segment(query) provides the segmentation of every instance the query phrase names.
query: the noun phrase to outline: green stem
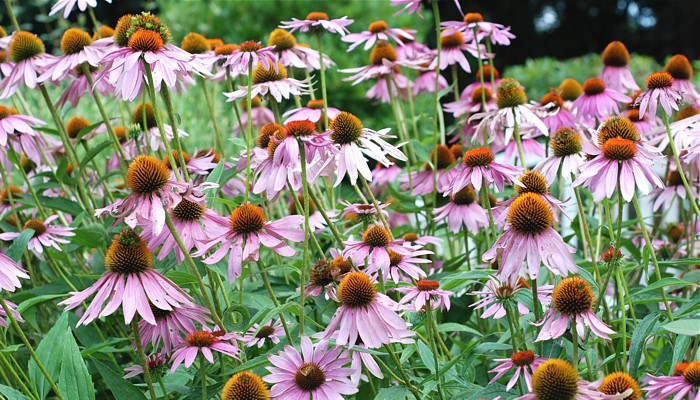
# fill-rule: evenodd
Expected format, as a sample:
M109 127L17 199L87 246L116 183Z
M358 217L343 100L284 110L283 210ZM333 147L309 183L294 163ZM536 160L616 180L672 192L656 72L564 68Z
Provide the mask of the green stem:
M206 400L208 399L207 392L207 388L206 361L203 355L201 355L200 358L200 369L202 389L202 400Z
M618 288L618 301L620 309L621 317L620 325L621 343L622 367L625 373L627 369L627 351L626 312L625 308L626 304L625 299L625 292L623 286L624 279L624 275L621 267L617 268Z
M361 181L363 186L367 192L373 204L382 223L386 229L391 236L391 228L382 212L378 202L375 197L370 188L367 182L363 176L359 176L359 180Z
M570 319L571 321L572 346L572 364L578 373L579 360L580 361L578 354L578 346L579 346L578 342L579 336L578 337L576 318L575 316Z
M432 329L435 325L433 321L433 316L431 302L429 297L426 301L426 305L427 325L429 343L431 351L433 355L434 367L435 371L434 378L436 382L439 396L441 400L445 399L442 387L439 364L438 361L438 355L434 335L438 335L437 330Z
M152 400L156 400L157 398L153 385L152 379L148 365L148 361L143 348L141 341L137 318L133 318L131 322L132 331L134 336L134 341L136 345L139 359L143 372L144 377L146 381L149 391Z
M246 145L246 189L244 198L244 202L247 202L249 197L251 178L250 176L251 172L251 153L252 127L253 123L252 118L252 96L253 64L251 59L248 64L248 71L247 92L246 96L247 116L248 116L246 130L246 139L245 137Z
M671 132L668 115L664 112L662 112L665 126L669 141L669 144L671 148L677 168L687 194L688 194L688 199L690 203L692 208L696 215L700 215L700 210L696 201L691 194L692 192L682 167L682 164L679 158L679 154L676 147L674 139Z
M514 111L513 110L514 126L514 136L516 141L520 162L523 168L526 168L525 160L524 156L524 152L522 144L522 140L520 135L519 128L517 120L517 118Z
M217 149L223 158L224 155L224 142L222 137L220 131L216 117L216 110L209 93L206 87L206 81L202 76L199 79L205 98L210 116L213 126L215 134L215 138L217 145Z
M327 225L330 229L334 238L339 246L344 246L342 238L339 233L336 226L334 224L330 219L324 207L321 203L313 188L310 188L309 194L316 205L317 208L321 214L325 221Z
M392 350L390 345L385 344L384 346L393 362L396 366L406 387L414 396L417 400L421 400L421 394L419 390L411 383L409 378L402 366L400 360Z
M10 0L4 0L7 12L13 26L13 28L16 32L20 32L20 27L17 19L14 13Z
M322 37L321 33L316 35L317 39L319 58L321 86L322 97L323 103L323 113L324 129L327 129L329 125L328 116L328 102L326 85L325 72L325 68L323 56Z
M262 262L263 261L258 261L257 264L260 271L262 281L275 307L279 307L280 304L275 294L274 290L270 284L267 275L267 273ZM292 337L291 337L286 320L282 311L279 312L280 322L282 323L285 334L290 345L293 343ZM302 290L303 293L303 287Z
M301 175L304 197L303 195L304 229L305 238L303 246L303 259L300 271L300 304L301 316L299 325L300 335L304 335L305 306L304 308L305 298L305 293L304 288L306 277L306 270L309 264L309 255L308 246L311 233L309 222L309 187L307 179L307 170L305 149L303 141L299 140L298 141L300 149Z
M173 134L173 138L178 152L179 164L181 167L185 180L185 181L189 181L189 173L186 167L183 150L179 136L179 129L177 120L175 116L169 89L167 85L161 85L161 89L160 92L164 100L170 123Z

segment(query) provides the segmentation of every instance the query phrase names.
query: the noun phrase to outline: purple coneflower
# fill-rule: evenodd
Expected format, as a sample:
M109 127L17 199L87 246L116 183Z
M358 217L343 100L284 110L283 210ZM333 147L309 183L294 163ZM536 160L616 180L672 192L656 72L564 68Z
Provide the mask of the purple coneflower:
M42 73L47 64L52 61L54 57L45 53L45 45L38 36L30 32L24 31L20 31L14 33L8 47L8 52L9 58L14 64L11 70L0 82L0 99L9 99L22 84L31 89L37 88L38 82L38 75Z
M343 347L337 346L328 349L328 342L324 340L314 345L306 335L301 335L301 353L289 345L276 355L270 354L268 358L272 365L265 368L271 373L263 377L264 381L273 384L270 395L274 399L296 399L300 400L317 399L342 399L344 395L351 395L358 391L357 386L349 379L355 370L342 367L352 361L348 358L342 357Z
M295 36L283 29L277 27L270 35L268 46L275 46L273 51L277 56L280 64L285 67L289 67L300 68L308 71L319 70L321 67L321 60L319 52L305 44L297 43ZM325 69L335 64L325 53L323 56L323 65Z
M559 282L554 288L551 298L551 306L544 316L542 320L534 324L542 327L536 341L552 340L562 336L567 329L570 321L575 324L577 334L584 339L585 327L589 327L594 335L609 340L608 334L615 334L613 330L601 321L599 317L592 311L592 307L595 303L595 296L589 284L584 279L577 277L568 277Z
M238 71L238 73L247 75L249 71L249 64L254 70L259 66L264 70L273 70L275 74L279 73L279 66L277 57L273 51L274 46L263 47L261 43L256 41L250 40L242 43L228 56L222 66L222 68L228 68Z
M559 222L559 213L565 214L566 204L558 199L551 195L549 190L550 182L542 175L536 171L526 171L519 179L521 186L515 186L516 196L499 204L493 211L495 221L499 224L504 223L509 212L511 204L521 195L527 193L535 193L543 198L554 212L553 217L555 222Z
M378 193L385 193L389 185L395 181L399 177L402 172L402 168L395 164L388 167L385 167L382 163L378 162L372 172L373 181L369 184L375 196Z
M284 335L285 333L282 323L279 319L276 321L270 320L268 323L261 325L257 323L253 324L242 339L244 346L249 347L258 346L256 347L261 348L266 344L276 344L280 343L280 337Z
M317 123L323 118L323 100L319 99L314 100L309 100L306 106L289 110L282 115L287 118L285 123L292 121L308 120ZM328 107L328 116L329 120L335 118L341 111L332 107Z
M132 192L124 198L118 200L113 204L95 211L95 215L99 217L105 214L112 214L115 218L114 227L123 221L129 226L133 228L142 221L151 221L152 235L159 235L165 225L165 217L166 207L175 206L183 199L196 203L200 202L204 197L201 190L206 189L211 184L204 184L195 188L190 184L170 180L170 172L165 163L153 157L140 155L135 158L130 165L127 174L127 186Z
M61 252L60 244L70 243L63 237L71 237L76 235L72 232L75 228L70 227L54 226L50 225L53 221L57 219L59 215L51 215L44 221L34 218L27 220L22 229L31 229L35 231L26 248L33 251L37 255L42 253L45 247L52 247ZM0 240L6 241L15 239L20 236L21 232L6 232L0 234Z
M125 323L130 324L136 312L146 321L151 324L157 324L152 307L166 311L171 311L184 305L193 306L192 299L178 286L153 268L153 257L142 238L134 230L122 230L114 239L107 251L104 262L107 272L90 287L80 292L71 292L69 298L59 303L69 310L79 306L94 293L96 295L76 325L87 324L97 318L112 314L122 304ZM103 303L109 299L109 301L103 310Z
M677 54L670 58L665 67L664 71L670 74L673 78L673 83L672 87L681 94L686 102L690 104L700 104L700 96L692 80L693 74L693 68L688 58L681 54Z
M235 332L227 333L216 325L213 331L206 327L201 330L194 331L190 333L182 340L177 345L175 350L171 356L171 373L174 373L180 365L184 363L185 368L189 368L200 353L210 363L214 364L213 351L223 354L238 360L241 351L235 341L240 339Z
M648 113L645 117L640 117L638 108L630 108L621 114L630 119L641 135L646 135L652 132L656 126L658 122L658 117L652 117L650 122L650 117ZM665 143L668 144L668 138L664 130L664 135L658 135L660 137L666 138Z
M21 284L18 278L31 279L26 270L22 269L15 261L0 252L0 288L13 293L17 288L21 288Z
M445 77L436 73L435 69L426 68L430 65L424 65L419 68L419 73L413 85L413 95L416 96L422 93L435 93L436 87L436 79L438 80L437 85L438 92L446 89L449 85Z
M330 19L326 13L320 12L310 12L303 21L296 18L292 18L292 21L283 21L279 28L290 29L290 34L297 30L301 32L308 32L319 35L325 32L336 33L342 36L350 33L346 27L355 21L347 18L347 16L337 19Z
M69 70L67 76L72 79L71 81L65 89L56 103L57 108L63 107L66 103L70 102L72 108L76 108L80 100L85 97L89 90L95 90L101 95L105 97L111 96L115 90L109 81L105 79L97 80L97 73L91 72L94 83L94 88L91 88L87 77L81 69Z
M101 39L96 41L86 32L77 28L69 28L63 35L61 41L61 50L64 55L55 58L47 64L38 79L38 82L42 83L48 81L57 83L65 79L72 70L76 68L80 69L81 65L85 63L94 68L99 66L101 61L113 40L112 38Z
M443 311L450 309L450 297L455 293L440 289L440 284L436 281L420 279L415 282L415 286L405 287L399 287L397 291L404 293L404 295L399 302L399 304L406 304L411 303L411 310L415 312L423 312L429 301L432 309L439 309Z
M580 134L576 130L567 127L563 127L554 132L550 141L550 147L552 151L552 155L538 163L534 169L543 175L548 182L552 182L555 178L560 177L560 179L571 180L572 175L578 172L580 167L583 162L583 158L580 153L582 149ZM561 175L558 174L561 167Z
M427 276L424 270L418 264L431 264L433 261L425 257L434 253L429 250L421 250L420 246L410 247L405 244L403 246L411 251L407 253L399 253L390 249L388 250L389 258L389 263L388 267L382 267L378 265L375 267L367 267L364 271L377 279L380 271L383 279L387 281L391 278L396 284L401 280L408 280L405 275L415 280L423 278Z
M418 13L418 15L422 17L420 12L421 8L421 0L391 0L391 6L398 6L403 8L393 14L395 16L403 13L404 12L408 12L409 15L414 13Z
M364 50L367 51L379 40L387 41L392 38L400 47L404 44L404 40L413 40L415 39L413 35L405 29L397 28L389 28L387 23L382 20L378 20L369 24L368 30L358 33L351 33L346 35L341 38L342 41L351 44L348 49L348 52L353 50L364 42Z
M489 384L493 384L508 372L514 369L514 374L508 382L505 390L510 391L516 385L521 375L523 376L527 386L527 390L532 391L532 376L533 372L539 365L548 359L540 357L530 350L515 352L510 358L493 360L500 364L488 372L496 374Z
M492 111L497 109L496 99L492 91L487 87L483 87L480 85L473 89L472 93L468 96L460 99L454 102L446 103L444 106L444 110L453 114L456 119L464 115L470 115L478 112L483 109L486 111ZM485 102L486 103L482 103L482 95Z
M350 272L353 266L350 260L344 257L341 252L335 249L331 249L330 252L332 259L320 259L311 267L309 277L310 283L304 287L306 295L315 297L320 295L323 291L325 299L329 300L338 301L336 289L336 283L342 279L344 275Z
M489 225L489 217L487 213L476 200L476 194L472 186L466 186L450 196L448 203L441 207L437 208L433 211L435 221L439 221L447 219L448 228L454 233L459 233L465 226L472 234L477 234L480 228Z
M540 102L541 107L549 109L549 111L546 116L542 118L542 121L547 128L550 135L563 127L568 127L572 128L576 126L577 122L575 117L564 105L564 101L561 95L553 91L544 95ZM551 105L547 107L550 103Z
M387 128L377 131L364 127L361 121L353 114L346 112L342 112L330 121L329 128L330 138L339 151L335 156L337 166L335 187L341 183L346 174L350 176L351 184L356 185L358 174L368 181L372 181L372 175L364 155L366 155L380 162L386 166L394 164L384 155L387 154L398 160L407 161L406 157L398 148L386 142L383 138L394 138L387 134L391 128Z
M445 197L454 195L470 184L476 189L480 190L484 182L488 185L493 184L499 192L503 191L505 182L520 186L518 178L522 173L522 168L515 166L498 163L494 161L495 157L492 151L487 148L475 148L468 151L464 154L462 162L455 168L457 171L444 194Z
M491 317L495 319L500 319L507 315L507 311L508 303L515 303L519 315L527 315L530 311L525 305L516 299L516 294L522 290L529 290L531 287L527 280L520 276L515 274L499 277L491 275L481 291L475 291L471 293L476 296L482 296L482 298L471 305L476 309L486 309L480 317L485 319ZM544 305L549 305L551 294L553 289L553 285L544 285L538 288L538 299Z
M342 304L331 319L324 332L318 334L324 338L335 337L337 346L353 346L360 341L368 348L378 348L385 344L396 343L413 343L414 332L410 331L406 323L396 312L399 307L397 303L382 293L377 292L375 285L369 276L361 272L350 272L343 278L338 288L338 298Z
M625 45L619 41L613 41L608 44L604 50L601 57L604 67L600 75L600 79L604 82L606 86L621 93L640 90L627 66L630 60L630 55Z
M576 368L564 360L558 359L548 359L538 365L532 377L532 386L531 393L517 398L516 400L548 400L552 399L561 400L620 400L628 398L633 392L632 388L627 389L622 393L618 393L610 395L600 392L597 384L580 379Z
M42 137L35 129L46 124L45 122L36 118L26 115L19 114L18 110L13 107L5 106L0 105L0 147L10 147L18 154L24 153L31 160L38 165L42 165L43 161L40 148L47 146Z
M484 21L482 14L475 12L471 12L464 15L463 21L449 21L441 22L441 27L444 28L443 35L449 35L456 31L469 35L470 40L474 39L474 29L476 29L476 39L479 43L484 38L489 38L492 43L506 46L510 45L510 41L516 37L510 31L510 27L506 27L501 24Z
M655 72L648 76L645 83L647 90L643 92L637 97L636 101L639 105L639 115L642 119L647 111L652 118L655 118L657 107L660 104L667 115L671 116L674 110L679 111L679 105L682 101L682 97L679 91L673 87L673 77L667 72Z
M688 363L679 363L675 366L673 376L658 376L649 375L649 381L643 389L646 393L647 400L664 400L673 397L673 399L697 399L700 394L700 361L693 361Z
M147 366L149 373L153 374L163 369L166 363L166 359L164 354L156 353L147 357ZM143 366L136 364L138 365L133 365L124 369L127 373L124 377L124 379L127 379L143 374Z
M477 46L480 46L481 58L491 58L491 54L487 54L483 45L467 41L461 31L455 31L450 34L446 35L444 30L440 38L441 44L440 70L443 70L452 65L458 64L465 72L470 73L471 69L468 61L463 51L467 51L477 58ZM430 64L429 68L436 69L438 60L436 56Z
M611 198L619 190L626 202L631 202L637 187L644 195L650 192L649 183L663 189L663 182L652 168L654 161L661 158L659 151L642 140L636 128L627 117L611 117L603 122L598 131L592 137L592 143L584 142L584 152L596 157L581 166L578 178L573 182L573 186L583 185L588 187L594 195L594 201L599 202L604 198Z
M304 234L300 227L304 220L303 216L297 215L288 216L275 221L268 221L262 209L250 203L243 203L234 209L228 221L221 217L216 225L207 228L213 229L212 238L203 243L204 247L193 255L202 256L210 249L218 244L221 244L219 248L202 262L206 264L214 264L220 261L230 252L228 263L229 278L231 282L242 273L242 261L258 261L260 244L285 257L293 256L297 252L287 245L284 239L294 242L300 242L304 240Z
M677 167L676 168L675 163L671 163L666 178L666 184L664 188L657 188L654 192L656 199L653 205L653 210L656 211L663 205L666 210L670 209L674 199L678 198L684 201L689 197L693 201L692 199L697 199L699 196L697 191L694 186L689 186L691 192L689 196L684 186Z
M77 3L79 11L83 12L86 10L88 6L93 8L97 7L97 0L58 0L50 9L49 16L53 15L63 9L63 18L67 19L70 14ZM111 4L112 0L105 0L106 2Z
M272 97L279 103L283 99L290 99L291 96L299 96L308 93L308 80L300 81L292 78L288 78L286 70L281 64L277 63L275 68L266 68L262 63L258 63L254 69L252 78L253 82L251 89L251 96L264 96L269 94ZM248 95L248 91L247 87L241 86L238 90L231 92L225 92L224 94L229 102L244 98Z
M180 343L182 333L186 334L195 331L195 322L204 325L213 321L206 315L210 312L205 308L192 303L192 305L184 304L171 310L163 310L151 305L151 309L154 315L156 323L155 325L143 320L139 321L138 327L140 335L142 347L145 348L150 341L154 350L162 340L165 353L170 354L174 344Z
M593 78L586 80L583 86L583 94L573 101L571 111L580 119L587 122L591 126L595 125L594 120L601 121L611 115L618 114L620 109L619 103L631 103L631 98L613 89L606 87L605 83L599 78Z
M567 276L569 272L576 273L578 269L572 255L576 250L564 242L560 234L551 227L554 219L550 205L539 195L535 193L525 193L518 196L512 203L508 212L504 233L496 242L492 248L483 254L483 260L489 262L495 262L500 255L499 272L502 276L518 275L525 261L530 278L536 279L539 274L541 264L548 268L554 275Z
M391 263L390 250L398 254L409 256L413 249L403 246L401 240L392 240L389 232L382 225L371 225L363 232L361 241L348 240L343 243L346 245L343 255L350 258L355 265L365 265L366 259L366 266L370 271L385 270L389 268Z
M270 393L264 381L257 375L250 371L242 371L235 374L227 381L222 390L222 399L242 399L265 400L270 400Z

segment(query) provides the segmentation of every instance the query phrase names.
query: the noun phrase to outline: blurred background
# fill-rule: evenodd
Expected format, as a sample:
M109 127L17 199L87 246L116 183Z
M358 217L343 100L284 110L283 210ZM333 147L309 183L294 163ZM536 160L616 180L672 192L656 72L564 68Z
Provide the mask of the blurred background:
M486 20L511 26L516 38L509 47L495 47L495 64L503 76L516 77L526 87L529 98L536 101L551 88L558 86L563 79L571 77L582 82L598 74L602 67L599 54L610 41L622 40L633 55L630 68L640 84L649 73L661 69L667 58L679 52L694 60L697 70L700 56L700 0L461 0L463 12L481 12ZM349 28L353 32L365 31L369 23L382 18L395 27L408 27L418 30L417 39L434 47L436 35L429 3L424 1L422 14L392 16L399 9L391 6L389 0L253 0L113 0L112 4L99 0L96 14L99 21L113 27L120 15L146 10L156 13L171 27L176 45L188 33L194 31L233 44L252 38L266 42L269 34L283 19L302 18L310 11L324 11L332 17L347 16L356 20ZM58 48L62 34L69 26L93 27L86 15L75 10L67 21L58 14L48 17L53 0L11 0L22 28L40 34L47 44L47 52ZM387 112L363 98L371 83L362 84L355 87L341 83L342 74L330 73L329 78L334 106L372 117ZM339 68L349 68L367 64L369 53L359 48L347 54L347 45L334 35L325 35L325 48ZM440 0L439 7L442 20L462 20L453 0ZM0 4L0 23L8 32L10 24L4 5ZM473 74L461 74L459 80L462 87L474 80ZM301 43L312 38L298 33L297 38ZM475 61L471 59L472 69L476 70Z

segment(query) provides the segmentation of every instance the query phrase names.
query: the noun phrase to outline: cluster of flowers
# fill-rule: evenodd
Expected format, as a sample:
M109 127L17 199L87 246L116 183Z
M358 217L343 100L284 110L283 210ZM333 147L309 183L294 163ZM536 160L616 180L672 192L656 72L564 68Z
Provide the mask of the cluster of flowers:
M334 19L319 11L281 23L269 36L268 47L255 40L232 45L191 32L176 47L166 23L146 12L121 17L114 29L102 25L93 36L75 27L63 34L60 57L46 53L42 40L28 31L0 32L0 99L22 101L21 88L40 89L53 118L58 139L29 110L0 105L0 161L5 171L18 171L23 185L11 186L4 171L0 197L1 241L25 241L32 254L75 289L59 305L80 315L77 325L87 325L121 311L126 325L131 324L139 364L127 367L125 379L143 374L154 397L150 375L191 367L200 356L204 399L208 383L205 360L221 367L246 360L255 349L286 345L268 357L263 378L248 370L234 374L222 388L222 399L338 399L357 393L362 382L384 381L386 372L415 396L445 396L438 359L456 356L443 339L439 323L455 299L467 300L481 330L482 319L498 325L506 317L513 356L494 359L492 384L511 372L503 393L519 390L521 399L641 399L640 385L628 374L626 300L635 314L622 265L622 218L625 202L634 207L642 230L631 239L647 249L657 281L662 277L656 253L677 259L698 253L695 236L700 230L697 194L700 170L700 97L692 82L692 65L682 54L671 58L663 71L648 75L642 92L629 70L630 54L621 42L611 42L602 54L603 71L582 85L570 78L535 103L516 79L502 78L493 64L495 45L508 46L515 37L507 26L485 21L480 13L466 13L462 21L441 22L437 49L419 42L416 30L389 27L386 21L373 21L365 32L350 33L348 17ZM339 70L353 86L370 81L367 99L389 104L396 118L396 130L367 128L357 115L330 106L324 74L336 64L322 50L322 35L338 35L350 50L369 50L369 65ZM207 98L217 145L187 154L182 143L191 135L179 128L170 97L207 84L228 86L223 93L237 119L231 136L241 136L245 147L232 155ZM86 289L76 289L53 254L65 250L83 224L100 224L103 217L112 221L113 239L89 264L104 265L104 274ZM462 89L453 81L454 98L443 106L456 120L454 131L445 133L436 120L433 138L426 141L404 106L418 96L433 96L438 114L440 93L450 87L441 70L472 72L470 62L476 62L475 81ZM228 329L224 312L232 294L243 296L245 278L262 282L277 311L243 331ZM644 389L648 399L700 398L700 361L679 364L673 376L647 376ZM653 196L653 210L672 210L675 202L693 218L668 233L671 243L650 240L637 192ZM404 361L394 351L426 343L436 364L420 379L435 379L434 393L416 385L404 370ZM284 310L268 278L272 273L271 261L298 280L297 315ZM594 350L584 353L590 381L579 377L579 340L592 348L598 339L619 370L596 381ZM30 274L16 259L0 254L0 289L13 293ZM77 115L64 124L57 108L77 105L90 95L103 117L96 125ZM183 288L155 267L164 260L172 260L192 277L192 291ZM587 207L606 217L611 250L600 256L602 228L596 236L587 221ZM574 239L562 237L572 202L563 198L565 182L575 192L579 227ZM127 104L139 99L126 123L115 127L101 100ZM472 262L482 263L481 287L455 283L452 268L472 269ZM88 145L95 136L108 137L103 148L114 147L101 172ZM565 353L572 361L540 356L543 341L571 342ZM91 10L97 0L59 0L50 13ZM41 199L69 199L85 213L48 212ZM23 321L16 304L3 299L0 314L15 325ZM391 0L405 12L420 12L420 0ZM355 188L358 203L335 200L343 187ZM663 309L672 321L676 307L660 286ZM63 86L59 101L52 103L46 85ZM295 33L319 40L317 48L298 42ZM88 272L83 251L73 255L82 272ZM431 149L420 166L417 150L428 142ZM610 200L617 200L617 226L612 223ZM52 279L30 268L34 283ZM303 327L312 309L318 317L313 327ZM610 346L611 335L618 335L622 351ZM328 320L318 304L336 308ZM665 163L667 176L660 178L657 169ZM620 313L622 322L613 324L611 313ZM80 145L91 158L77 158ZM297 107L279 112L290 101Z

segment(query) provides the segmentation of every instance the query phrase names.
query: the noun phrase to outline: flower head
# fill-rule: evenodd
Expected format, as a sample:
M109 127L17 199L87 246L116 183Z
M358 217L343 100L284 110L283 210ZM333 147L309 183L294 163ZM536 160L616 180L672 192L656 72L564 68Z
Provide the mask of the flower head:
M433 210L435 221L439 221L447 219L448 228L454 233L458 233L464 226L472 233L477 234L480 228L488 225L489 216L487 212L476 200L476 193L470 184L450 196L448 203L443 206Z
M440 289L440 284L436 281L420 279L415 282L415 286L407 287L401 287L397 290L404 293L404 295L399 302L399 304L411 304L413 312L422 312L429 303L433 310L439 308L442 311L450 309L450 297L455 293Z
M671 74L667 72L656 72L651 74L647 77L645 82L647 90L643 92L637 97L636 101L639 105L639 115L642 119L647 111L653 119L656 115L657 106L660 104L667 115L671 116L674 110L679 111L679 104L682 100L682 96L677 89L673 87L673 78Z
M222 400L270 400L270 393L264 381L259 376L252 372L248 371L242 371L233 375L226 383L222 391Z
M61 252L60 244L70 243L65 237L70 237L75 236L74 229L76 228L50 225L54 220L58 219L58 215L53 215L42 221L35 218L31 218L24 223L23 230L32 229L34 232L28 243L28 249L32 250L35 254L41 254L45 247L52 247ZM13 240L20 236L21 232L6 232L0 234L0 240Z
M663 400L672 397L676 399L689 398L696 398L700 393L700 361L693 361L686 363L680 363L676 365L673 376L658 376L649 375L649 380L647 384L643 389L646 393L647 400Z
M280 342L279 338L285 334L285 333L282 323L279 319L276 321L271 320L264 324L254 323L246 333L242 340L246 347L251 347L256 346L261 349L266 344L276 344Z
M613 41L608 44L604 50L601 57L604 65L600 77L607 87L622 93L626 92L640 90L627 66L630 60L630 55L625 45L619 41Z
M454 175L452 180L444 194L444 196L454 195L468 185L472 185L475 189L480 190L483 184L494 184L498 191L502 191L506 182L516 185L520 185L517 177L521 174L522 168L495 162L495 157L492 151L487 148L475 148L466 152L463 157L462 163L456 167L457 171Z
M290 33L298 30L301 32L308 32L319 35L325 32L336 33L342 36L350 33L346 27L355 21L345 16L337 19L331 19L326 13L320 12L311 12L302 20L293 17L291 21L283 21L279 28L290 29Z
M0 82L0 99L7 99L13 95L20 85L23 85L34 90L39 82L38 77L44 70L48 63L52 62L53 56L45 54L45 46L42 40L36 35L30 32L24 31L20 31L14 33L11 37L7 51L10 60L14 63L14 67Z
M189 368L193 363L200 352L205 359L214 365L213 350L238 360L238 355L241 351L238 347L236 342L239 338L236 333L227 333L216 326L213 331L206 327L201 330L192 331L182 340L180 341L171 357L172 366L171 373L174 373L180 365L184 363L185 368Z
M583 94L573 101L572 106L572 110L581 120L589 121L589 125L594 125L594 120L601 121L611 115L619 113L619 103L628 103L632 100L627 96L614 89L607 87L604 81L599 78L591 78L586 81L583 86Z
M494 377L489 383L492 384L497 381L509 371L514 370L514 374L508 382L506 386L506 390L510 391L517 383L521 375L524 377L528 390L532 390L532 375L539 365L548 359L540 357L530 350L515 352L510 358L502 359L493 359L500 364L488 372L497 374Z

